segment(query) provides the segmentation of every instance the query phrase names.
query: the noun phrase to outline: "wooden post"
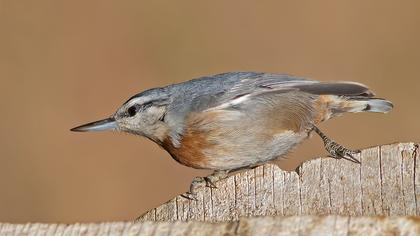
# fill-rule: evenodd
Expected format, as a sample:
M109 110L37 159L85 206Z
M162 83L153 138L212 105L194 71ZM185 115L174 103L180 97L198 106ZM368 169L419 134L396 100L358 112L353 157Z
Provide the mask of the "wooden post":
M418 154L418 145L413 143L401 143L379 146L363 150L357 157L362 164L353 163L342 159L320 158L305 163L298 169L299 173L283 171L273 164L268 164L236 174L216 183L217 189L207 187L200 189L197 201L178 196L138 218L139 221L157 221L196 220L212 222L229 221L237 220L241 217L260 216L334 215L357 216L415 216L420 214L420 192L420 176L418 175L420 166L416 161Z
M273 234L292 235L369 235L373 234L420 235L420 201L420 186L418 145L414 143L401 143L375 147L363 150L361 154L356 156L361 161L360 165L347 161L328 158L320 158L305 163L295 172L282 171L276 165L268 164L249 170L237 173L216 183L216 189L205 187L198 191L198 200L189 200L179 196L147 212L138 218L136 222L116 222L112 223L60 225L52 224L0 224L0 235L173 235L237 235L269 235Z
M250 217L242 218L238 221L212 223L199 221L190 221L160 222L149 221L140 223L126 222L114 222L94 224L73 224L69 225L61 224L23 224L19 225L15 224L0 224L0 235L9 236L33 235L82 236L98 235L103 236L130 235L189 235L193 236L200 235L303 235L320 235L318 236L331 235L343 236L350 235L411 235L416 236L420 234L419 219L414 217L367 217L333 216L323 216L257 217Z

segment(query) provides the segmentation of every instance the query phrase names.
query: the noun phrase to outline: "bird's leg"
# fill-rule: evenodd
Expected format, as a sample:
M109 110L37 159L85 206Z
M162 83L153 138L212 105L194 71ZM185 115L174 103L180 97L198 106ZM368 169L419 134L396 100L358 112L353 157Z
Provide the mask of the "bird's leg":
M211 175L204 177L204 178L206 182L206 186L212 188L217 188L215 184L215 182L216 182L227 177L228 175L228 171L226 170L215 170Z
M312 129L314 131L320 136L324 143L324 145L326 149L330 155L329 156L336 159L340 159L342 158L352 162L360 164L360 161L356 159L353 155L356 154L360 153L360 150L351 150L344 147L328 137L318 128L314 125Z
M187 192L181 195L181 196L190 200L198 200L197 195L197 191L198 189L206 186L206 179L205 181L204 177L195 177L192 181L190 185L190 190Z
M228 175L228 171L224 170L215 170L213 173L208 176L204 177L195 177L191 183L189 192L182 194L181 196L191 200L198 200L197 195L198 189L204 187L217 188L215 184L215 182L216 182L227 177Z

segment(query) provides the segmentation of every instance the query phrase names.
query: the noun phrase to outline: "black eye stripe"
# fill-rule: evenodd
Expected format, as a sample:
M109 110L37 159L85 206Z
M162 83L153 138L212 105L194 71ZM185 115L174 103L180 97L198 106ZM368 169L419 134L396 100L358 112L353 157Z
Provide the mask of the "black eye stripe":
M135 104L131 106L127 109L127 116L131 117L136 115L136 114L139 110L143 110L147 108L152 106L153 105L153 101L151 101L140 105L141 104Z
M153 103L153 101L148 101L150 102L147 102L141 105L142 108L146 108L151 106Z

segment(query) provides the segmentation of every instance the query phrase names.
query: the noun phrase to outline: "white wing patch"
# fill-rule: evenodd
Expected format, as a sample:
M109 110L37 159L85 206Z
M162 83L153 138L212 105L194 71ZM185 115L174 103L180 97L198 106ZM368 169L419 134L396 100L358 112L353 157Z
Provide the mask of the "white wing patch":
M237 85L233 86L227 94L235 95L236 93L237 96L228 101L214 107L207 109L203 111L211 111L225 109L242 103L256 96L269 92L285 92L293 90L300 90L294 86L305 84L312 84L319 83L318 81L304 80L297 80L289 81L291 80L283 81L275 79L262 81L253 79L243 79Z
M237 105L244 102L244 101L248 100L251 95L252 94L246 94L248 95L241 96L228 102L224 103L221 104L215 107L210 108L205 110L206 111L211 111L224 109L229 107Z

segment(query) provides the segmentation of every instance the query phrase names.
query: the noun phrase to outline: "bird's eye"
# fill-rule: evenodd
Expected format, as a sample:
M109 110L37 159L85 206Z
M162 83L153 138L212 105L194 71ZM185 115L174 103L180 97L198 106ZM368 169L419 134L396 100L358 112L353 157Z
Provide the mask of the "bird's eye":
M138 106L136 105L134 105L130 107L127 109L127 112L130 117L134 116L137 112L138 110Z

